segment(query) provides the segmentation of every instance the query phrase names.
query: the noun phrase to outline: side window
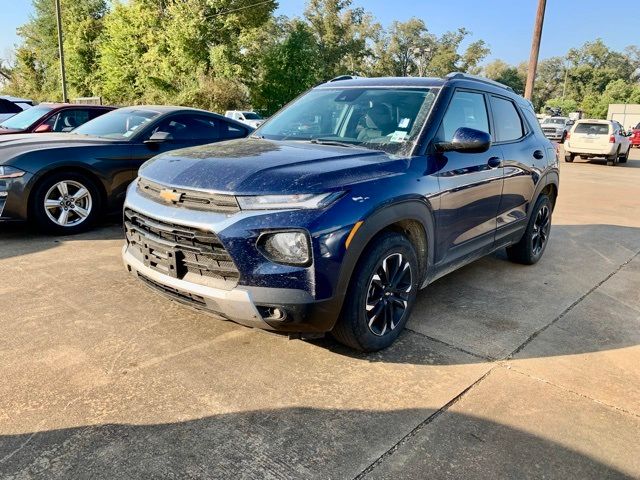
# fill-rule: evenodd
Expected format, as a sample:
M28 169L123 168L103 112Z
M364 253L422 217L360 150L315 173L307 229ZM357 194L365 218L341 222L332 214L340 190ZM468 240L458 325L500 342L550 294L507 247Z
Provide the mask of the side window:
M51 125L54 132L68 132L87 122L89 119L89 114L87 110L77 109L71 109L69 110L65 110L54 116L46 122L46 123ZM54 120L53 124L49 123L52 119Z
M168 118L163 121L153 130L152 134L158 131L169 133L173 140L183 141L198 140L218 140L220 136L218 125L219 121L215 118L202 115L183 114L173 116Z
M496 141L503 142L516 140L524 136L522 121L513 102L502 98L491 96L491 103L494 120Z
M471 128L489 133L489 126L487 110L483 94L463 91L456 91L443 118L438 137L442 141L451 141L457 129L463 127Z
M247 135L247 130L241 127L225 122L221 122L221 138L229 139L242 138Z
M12 102L9 101L4 99L0 99L0 113L18 113L22 111L22 108Z

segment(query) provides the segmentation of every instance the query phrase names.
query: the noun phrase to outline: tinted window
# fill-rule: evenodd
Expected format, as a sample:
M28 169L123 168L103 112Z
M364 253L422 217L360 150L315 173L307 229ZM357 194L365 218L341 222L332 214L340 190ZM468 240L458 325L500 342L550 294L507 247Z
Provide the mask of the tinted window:
M543 133L540 125L536 117L534 112L530 108L524 107L522 110L531 130L532 128L538 135L543 136Z
M502 98L491 96L491 103L495 129L496 142L512 141L521 138L524 134L522 121L513 102Z
M243 112L243 114L246 120L259 120L262 118L254 112Z
M247 130L241 127L224 122L223 122L221 126L221 137L226 139L243 138L248 134Z
M444 116L438 137L441 141L451 141L456 130L462 127L471 128L489 133L489 127L488 116L485 102L484 95L478 93L459 91L454 94L447 111Z
M218 119L202 115L197 115L183 114L181 115L176 115L166 119L159 123L152 133L159 132L165 132L170 134L173 140L185 141L188 140L216 140L220 138L218 127Z
M77 109L79 110L72 109L74 110L66 110L62 111L48 119L45 123L51 126L53 132L69 132L81 125L85 123L89 120L89 112L86 110Z
M18 113L22 111L20 107L9 101L4 99L0 99L0 113Z
M578 123L575 128L574 133L588 134L601 135L609 135L609 125L601 123Z

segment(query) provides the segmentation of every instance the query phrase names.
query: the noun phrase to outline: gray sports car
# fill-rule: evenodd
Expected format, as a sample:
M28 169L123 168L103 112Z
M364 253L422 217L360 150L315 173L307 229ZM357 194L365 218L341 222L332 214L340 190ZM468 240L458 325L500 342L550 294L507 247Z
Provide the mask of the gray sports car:
M3 135L0 141L0 221L17 220L33 220L41 230L56 233L71 234L87 229L102 214L118 211L123 201L127 185L135 178L140 165L153 156L172 150L247 136L254 129L241 123L207 111L180 107L158 106L139 106L117 109L93 120L68 133Z

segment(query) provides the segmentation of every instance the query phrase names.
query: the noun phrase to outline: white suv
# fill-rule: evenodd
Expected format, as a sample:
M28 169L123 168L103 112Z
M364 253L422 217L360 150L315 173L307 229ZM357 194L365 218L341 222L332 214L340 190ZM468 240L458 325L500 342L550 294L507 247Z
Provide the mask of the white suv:
M631 146L628 136L621 124L613 120L581 119L576 122L567 136L564 146L566 162L572 162L577 155L584 160L593 157L605 157L608 165L614 165L618 163L626 163Z
M260 115L255 112L251 111L239 111L236 110L232 111L225 111L225 117L231 118L241 122L254 128L259 127L265 121Z

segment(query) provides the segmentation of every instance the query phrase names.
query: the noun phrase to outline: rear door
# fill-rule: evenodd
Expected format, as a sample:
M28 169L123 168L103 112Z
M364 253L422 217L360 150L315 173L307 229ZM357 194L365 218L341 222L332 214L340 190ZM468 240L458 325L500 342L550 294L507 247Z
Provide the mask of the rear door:
M503 190L497 220L497 237L502 237L510 234L514 229L524 228L530 201L533 196L540 171L544 169L547 154L544 143L534 135L532 129L527 123L521 111L511 99L496 95L490 95L490 103L494 128L493 134L495 145L500 146L503 157L504 181Z

